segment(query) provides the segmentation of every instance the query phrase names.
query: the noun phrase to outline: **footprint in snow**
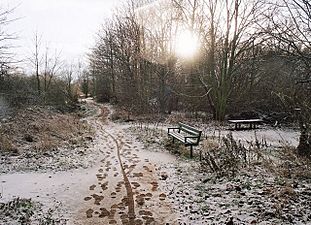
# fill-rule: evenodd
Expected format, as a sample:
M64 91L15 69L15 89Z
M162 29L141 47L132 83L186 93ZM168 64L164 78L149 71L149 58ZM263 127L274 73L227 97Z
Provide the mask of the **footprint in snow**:
M86 197L85 196L84 201L88 201L92 199L92 197L88 197L90 196Z
M163 201L164 200L166 199L166 194L162 193L159 195L159 200Z
M92 218L93 215L92 215L94 211L93 209L88 209L86 212L87 219L88 218Z
M104 198L105 197L100 195L94 194L91 196L93 197L95 201L94 204L96 205L100 205L100 203Z
M91 185L89 188L89 190L93 191L94 190L95 190L96 185L94 184L95 185Z

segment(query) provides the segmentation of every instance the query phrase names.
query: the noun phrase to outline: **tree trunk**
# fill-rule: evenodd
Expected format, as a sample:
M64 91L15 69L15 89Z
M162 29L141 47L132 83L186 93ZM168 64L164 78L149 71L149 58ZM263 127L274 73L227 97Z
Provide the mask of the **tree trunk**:
M298 152L299 155L304 156L311 156L311 133L307 126L304 122L302 117L300 114L299 118L299 122L300 132L301 132L299 140L299 144L297 148Z
M160 109L160 113L163 114L165 113L165 107L166 109L165 104L166 103L165 96L165 68L161 68L160 71L161 75L160 73L159 80L159 99Z

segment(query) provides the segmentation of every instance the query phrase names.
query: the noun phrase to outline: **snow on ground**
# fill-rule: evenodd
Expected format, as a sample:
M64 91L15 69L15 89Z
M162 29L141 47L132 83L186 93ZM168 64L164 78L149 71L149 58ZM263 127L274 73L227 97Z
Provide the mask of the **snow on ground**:
M253 142L257 139L260 143L265 143L269 146L277 147L292 146L297 146L299 141L299 135L300 135L299 131L294 130L289 128L274 128L263 126L258 129L252 130L229 130L228 127L209 127L203 126L202 129L205 135L205 136L209 137L214 136L214 137L225 136L231 132L235 139L240 140L245 144Z
M60 154L43 155L36 159L33 155L23 161L10 157L2 159L0 181L0 224L23 224L20 219L9 216L17 211L10 208L18 198L22 198L22 208L20 214L25 213L23 207L33 208L30 216L31 224L39 224L46 220L53 221L57 224L128 224L130 218L127 209L130 203L128 190L125 186L116 149L119 149L124 171L131 185L137 224L182 224L189 225L212 224L225 224L231 220L236 224L311 224L311 185L310 178L286 177L280 175L263 167L263 162L241 169L236 177L218 177L209 171L203 170L198 160L189 159L184 155L176 156L168 152L165 148L170 142L166 134L166 129L173 125L163 124L129 123L112 123L108 121L102 121L101 115L98 110L101 106L88 101L85 106L85 112L89 124L96 129L92 143L88 148L76 148L71 151ZM296 146L298 142L299 133L293 130L262 127L256 130L232 131L233 137L248 145L255 140L255 136L271 150L289 145ZM226 127L218 127L207 125L202 126L205 139L224 137L230 132Z
M31 163L19 166L20 160L3 160L2 169L10 165L10 170L3 170L0 176L1 193L0 200L0 224L23 224L22 220L12 216L20 205L10 203L18 198L30 202L31 216L22 215L30 220L29 224L39 224L45 218L51 218L55 224L97 224L124 223L128 220L127 209L130 200L122 176L118 159L117 149L120 150L120 154L125 173L130 181L133 191L133 200L136 214L135 221L138 225L146 222L162 224L166 221L170 224L175 224L175 215L171 210L171 205L166 199L166 194L159 189L158 168L163 163L171 163L175 158L167 153L148 153L139 142L132 141L133 137L124 131L124 127L110 123L102 123L101 113L98 112L99 106L89 102L85 113L90 117L86 120L95 128L95 136L92 144L86 153L88 157L81 157L77 154L70 154L80 150L76 149L72 152L65 153L66 157L52 154L48 156L52 161L45 162L41 160L37 161L31 157ZM82 161L90 162L73 168L68 166L73 161L79 161L79 157ZM63 166L54 168L49 166L56 165L59 160L63 160Z
M62 221L67 221L71 216L71 214L81 202L81 198L77 197L86 192L85 187L88 183L94 182L95 178L91 175L95 174L95 169L90 169L80 169L62 172L54 172L40 173L36 172L30 173L18 173L1 175L0 177L1 197L0 202L7 202L17 198L32 199L32 201L42 204L43 211L48 212L49 209L57 212L55 216L62 219Z
M213 140L218 137L223 137L231 132L233 136L236 140L241 139L242 143L246 144L255 141L255 135L260 142L263 138L266 144L262 149L258 150L262 153L272 153L267 158L267 162L258 162L251 166L240 170L237 176L232 178L224 177L218 177L209 171L203 171L198 161L188 159L183 155L176 160L161 167L161 172L167 174L167 178L162 183L162 188L169 194L169 198L173 205L175 212L179 215L178 220L179 224L225 224L232 219L234 224L311 224L311 186L311 178L296 178L293 171L293 177L284 177L280 174L274 173L265 168L264 163L274 163L270 159L279 154L280 148L290 145L297 145L298 133L290 129L284 130L277 130L265 128L256 130L238 131L223 130L216 133L219 128L211 128L205 134L205 138ZM128 130L136 134L137 139L145 143L146 148L156 151L165 151L164 147L168 142L165 128L167 126L147 124L144 125L136 124ZM184 152L188 153L188 149ZM303 165L299 165L303 169Z

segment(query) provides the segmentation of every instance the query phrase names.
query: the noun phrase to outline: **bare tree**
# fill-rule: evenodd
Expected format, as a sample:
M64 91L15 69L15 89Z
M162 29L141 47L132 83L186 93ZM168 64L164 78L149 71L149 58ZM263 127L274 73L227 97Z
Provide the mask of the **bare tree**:
M311 17L311 3L306 0L284 0L276 1L276 0L271 2L273 3L274 7L267 16L270 20L270 24L265 30L266 33L275 40L277 40L277 48L288 54L293 55L302 60L310 67L310 62L311 56L310 57L311 48L311 27L310 23Z
M34 35L33 42L34 47L30 57L29 56L29 61L32 66L34 70L34 74L36 78L37 87L37 91L40 96L43 91L45 95L49 90L51 83L53 79L62 67L63 62L61 58L61 52L56 50L51 54L48 45L45 46L45 50L42 50L42 35L39 35L37 31Z
M102 101L109 101L110 98L116 98L116 70L115 66L116 62L115 57L115 43L114 36L113 25L112 21L108 21L100 30L97 35L98 40L96 46L92 49L92 53L89 55L90 65L90 70L92 74L93 79L97 79L102 80L97 83L93 81L95 85L94 91L96 91L97 98ZM103 82L105 84L103 87Z
M153 82L149 87L156 93L153 97L157 99L159 110L162 114L171 110L170 100L173 94L172 91L173 82L175 75L176 63L177 63L173 41L176 37L179 23L177 19L176 12L169 1L159 3L156 8L152 8L140 10L137 12L140 24L142 24L144 29L144 50L142 56L145 60L149 62L148 68L144 68L148 73L152 73L148 69L152 70L154 78L150 77L146 80ZM148 88L148 83L143 84Z
M311 108L310 93L307 88L308 82L311 76L311 5L310 1L304 0L282 0L278 1L272 1L271 3L274 7L267 15L270 23L264 30L269 39L269 44L277 51L285 57L292 61L296 64L295 71L291 74L295 76L297 84L295 92L291 93L284 93L290 100L288 102L292 108L297 107L301 108L298 114L299 123L301 134L298 149L300 155L310 155L311 149Z
M249 53L255 46L260 43L258 36L258 23L264 23L264 19L261 15L266 7L263 1L257 0L248 1L240 0L212 1L214 0L206 1L194 0L182 1L174 0L175 5L181 12L182 18L191 30L200 34L204 50L201 54L201 59L197 62L195 74L199 74L199 81L203 89L205 89L207 99L216 120L224 120L231 95L240 79L239 72L240 67L249 59Z
M43 75L44 87L44 91L47 92L50 86L52 80L55 75L59 72L63 65L63 63L61 59L61 52L57 52L59 51L55 50L54 55L52 55L50 56L48 47L47 46L45 51L44 58L44 64Z
M145 89L144 84L142 52L144 48L143 35L144 35L142 26L138 23L134 8L130 5L128 8L124 9L120 15L116 15L113 20L105 25L100 32L98 36L98 40L96 45L93 49L90 58L91 63L90 67L97 77L96 88L99 95L97 97L105 101L109 101L113 98L122 104L124 104L131 111L145 106L146 99L148 99L144 93Z
M76 94L74 90L74 83L75 77L78 78L77 73L78 73L77 68L77 66L73 63L68 64L64 63L62 68L62 72L61 73L63 77L62 77L65 82L65 90L64 90L67 97L70 101L74 101L76 99L74 99Z
M2 8L2 6L0 3L0 81L2 80L3 81L5 76L8 75L8 72L11 67L12 69L12 64L16 63L16 60L14 60L14 55L11 50L12 50L12 41L16 39L16 35L15 35L11 33L7 30L8 25L14 21L15 19L10 18L15 9L16 8L6 9Z
M40 66L43 60L43 58L40 52L41 50L41 41L42 37L40 36L39 36L38 32L35 32L33 39L34 49L30 58L29 59L30 62L32 66L33 66L37 84L37 91L40 96L41 92L41 88L40 73Z

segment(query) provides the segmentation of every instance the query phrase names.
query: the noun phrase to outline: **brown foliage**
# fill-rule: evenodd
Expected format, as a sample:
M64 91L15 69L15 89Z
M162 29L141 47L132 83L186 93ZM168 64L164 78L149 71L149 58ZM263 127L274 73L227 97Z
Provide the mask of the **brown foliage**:
M14 146L19 146L19 150L24 151L30 148L40 151L48 151L53 150L65 144L69 145L73 144L77 144L82 141L85 136L91 135L91 131L87 124L80 121L80 118L75 114L63 114L52 108L32 107L33 108L22 109L17 112L16 115L7 122L1 124L0 130L1 136L0 149L1 151L14 149Z

